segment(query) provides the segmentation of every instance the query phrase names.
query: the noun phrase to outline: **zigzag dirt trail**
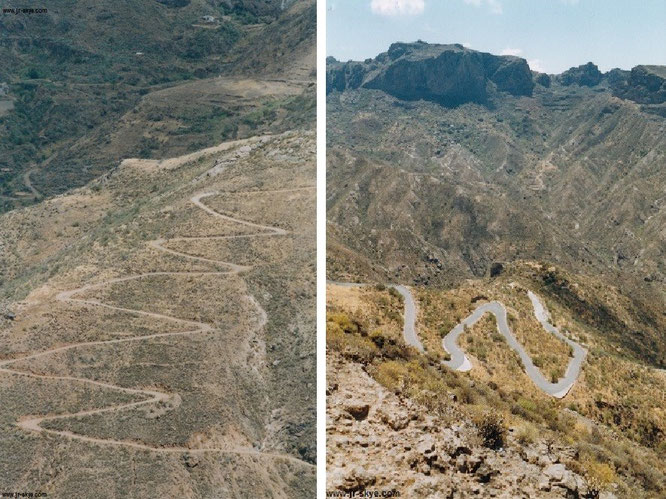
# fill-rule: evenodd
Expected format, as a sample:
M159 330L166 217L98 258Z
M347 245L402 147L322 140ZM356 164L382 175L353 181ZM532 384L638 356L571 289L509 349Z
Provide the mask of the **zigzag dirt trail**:
M0 361L0 372L8 374L41 379L83 383L132 395L146 396L145 400L109 406L102 408L55 415L26 415L17 422L18 427L29 432L50 434L90 443L131 448L161 453L187 453L191 454L212 453L246 455L289 461L310 468L315 468L312 464L289 455L263 452L249 448L210 448L160 447L134 441L97 438L66 431L55 430L41 427L43 422L121 411L168 401L177 394L149 389L129 388L84 378L68 376L44 375L10 369L5 367L20 361L30 360L81 347L102 346L176 336L186 336L211 332L216 329L210 324L179 318L157 313L119 307L91 299L75 298L81 293L117 283L140 279L151 276L176 275L233 275L250 270L253 266L239 265L234 263L209 259L172 250L164 247L165 239L147 242L152 248L185 258L213 263L228 267L229 271L211 272L153 272L111 279L60 293L55 297L59 301L92 306L179 323L187 327L186 331L162 333L111 340L75 343L7 360ZM250 234L221 236L181 237L173 238L168 241L182 241L213 240L284 236L289 233L284 229L258 224L219 213L203 203L201 199L224 193L217 191L194 195L189 201L213 217L252 228L258 231ZM290 189L238 192L234 194L242 194L286 192L312 189L315 187L299 187ZM256 330L261 330L266 322L265 313L252 297L247 298L258 310L260 319Z

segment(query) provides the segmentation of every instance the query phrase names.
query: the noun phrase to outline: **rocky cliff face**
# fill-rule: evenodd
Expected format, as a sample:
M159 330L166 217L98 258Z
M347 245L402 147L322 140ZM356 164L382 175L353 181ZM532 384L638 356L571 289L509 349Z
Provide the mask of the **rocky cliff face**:
M624 78L617 78L614 90L616 96L632 100L642 104L663 104L666 100L666 67L662 66L655 66L639 65L632 69L630 73L624 72Z
M345 63L341 63L330 57L327 61L327 94L335 90L341 92L347 89L356 89L360 87L367 71L362 63L351 61Z
M488 104L503 93L515 96L532 96L535 84L548 89L553 82L565 87L572 86L593 87L606 83L612 89L615 96L646 105L659 105L666 102L666 68L662 66L637 66L630 71L616 69L603 74L593 62L573 67L559 75L550 76L542 73L533 73L524 59L511 56L500 56L468 49L459 44L446 45L430 44L421 41L413 43L393 43L388 51L365 61L340 62L330 56L327 60L327 94L362 88L381 90L401 100L408 101L426 100L436 102L446 107L453 107L467 103Z
M364 62L340 63L330 58L327 67L327 92L360 88L379 89L402 100L430 100L451 107L469 102L484 104L498 91L517 96L531 96L534 86L532 74L526 61L518 57L498 56L467 49L460 45L432 45L422 42L392 44L388 51Z
M559 74L559 79L562 84L566 86L575 85L591 87L598 85L602 80L604 75L600 71L596 65L591 62L587 63L587 64L571 68L560 75Z

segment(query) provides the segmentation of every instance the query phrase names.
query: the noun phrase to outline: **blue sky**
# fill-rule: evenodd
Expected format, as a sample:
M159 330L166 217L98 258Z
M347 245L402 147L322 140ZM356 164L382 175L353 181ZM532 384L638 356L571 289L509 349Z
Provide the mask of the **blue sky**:
M527 59L534 70L556 73L590 61L596 63L603 72L616 67L629 69L638 64L666 64L666 0L327 0L327 54L342 60L362 60L387 50L391 42L422 40L433 43L461 43L474 49L500 54L518 55Z

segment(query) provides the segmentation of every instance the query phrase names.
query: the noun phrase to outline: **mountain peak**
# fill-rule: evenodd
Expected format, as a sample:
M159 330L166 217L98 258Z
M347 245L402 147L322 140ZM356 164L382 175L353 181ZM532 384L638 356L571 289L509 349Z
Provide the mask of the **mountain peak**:
M603 73L599 70L598 66L591 62L586 63L586 64L571 68L560 75L559 78L563 85L568 86L574 84L591 87L599 84L603 78Z
M499 56L469 49L460 44L431 44L420 41L409 43L399 42L391 44L387 51L363 62L352 61L341 63L329 59L327 70L327 92L358 88L379 89L402 100L429 100L450 107L470 102L485 104L497 90L516 96L531 96L534 86L531 70L524 59L513 56Z

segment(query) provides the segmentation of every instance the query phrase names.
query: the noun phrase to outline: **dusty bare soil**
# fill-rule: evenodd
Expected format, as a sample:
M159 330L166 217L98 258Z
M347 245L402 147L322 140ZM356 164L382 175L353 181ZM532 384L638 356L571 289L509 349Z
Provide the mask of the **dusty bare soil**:
M0 410L1 490L46 491L50 497L291 497L314 490L314 135L291 131L283 135L258 137L159 162L126 160L114 172L75 192L2 216L3 254L3 307L17 316L0 323L0 392L4 402Z

